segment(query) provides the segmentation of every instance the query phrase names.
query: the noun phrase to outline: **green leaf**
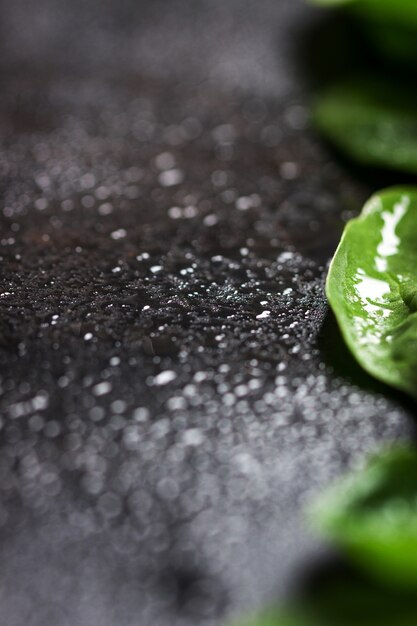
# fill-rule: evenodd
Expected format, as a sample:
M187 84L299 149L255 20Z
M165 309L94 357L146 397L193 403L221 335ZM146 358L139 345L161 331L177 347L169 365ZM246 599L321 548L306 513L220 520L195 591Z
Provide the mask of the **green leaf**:
M346 227L329 269L326 285L326 293L348 347L364 369L379 380L405 391L417 399L417 187L404 188L395 187L376 194L368 201L359 217L350 221Z
M352 80L331 87L322 94L317 101L313 115L314 122L323 135L351 158L363 164L413 173L417 173L417 103L415 93L404 89L400 85L365 78Z
M299 600L305 616L309 616L308 626L415 626L417 622L417 602L415 593L409 592L405 593L374 585L360 578L338 580L335 572L335 581L329 579L311 591L306 593Z
M374 15L388 20L405 23L413 22L417 25L417 3L413 0L310 0L314 4L329 7L333 6L338 7L347 6L363 14L370 15Z
M345 8L361 23L362 31L373 47L389 59L410 65L417 57L417 2L413 0L311 0L313 4Z
M258 616L234 623L234 626L417 626L417 601L415 593L396 589L382 588L357 576L353 576L351 571L329 569L324 579L321 574L314 579L307 588L301 589L295 598L291 599L285 607L271 608Z
M404 449L389 452L374 459L365 469L354 474L343 481L321 498L313 510L314 523L330 539L346 550L356 564L386 584L403 588L411 591L417 589L417 451ZM417 611L414 615L417 624ZM415 592L412 597L416 598Z
M372 15L362 19L362 31L375 50L389 61L393 61L414 70L417 59L417 21L411 20L411 22L398 22L396 23L392 20Z

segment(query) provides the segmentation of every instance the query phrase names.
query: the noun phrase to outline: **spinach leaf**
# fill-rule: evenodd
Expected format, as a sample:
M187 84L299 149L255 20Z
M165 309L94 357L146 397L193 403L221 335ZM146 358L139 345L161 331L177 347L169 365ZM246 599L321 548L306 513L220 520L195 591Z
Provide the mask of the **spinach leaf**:
M345 7L353 17L357 18L365 37L375 49L389 59L410 65L417 57L417 3L413 0L310 0L315 4L324 6Z
M415 93L405 89L399 84L364 78L357 78L331 87L324 91L317 101L313 115L314 122L320 131L339 149L355 160L363 164L413 173L417 173L417 105Z
M237 622L232 626L415 626L417 622L417 599L415 593L394 589L388 589L368 582L348 571L346 573L330 570L324 580L318 577L309 588L300 589L298 595L290 600L286 607L272 607L267 611L258 616Z
M417 5L415 0L311 0L311 2L318 5L340 7L347 6L361 14L365 15L373 15L384 18L391 21L407 23L408 24L413 23L417 25Z
M326 293L348 347L364 369L380 380L417 397L417 187L404 188L395 187L376 194L368 201L359 217L350 221L346 227L329 269L326 285Z
M361 30L376 52L391 62L396 62L402 66L414 70L417 59L417 23L409 22L397 22L374 15L369 16L363 15L360 23Z
M332 540L346 550L356 564L360 566L387 585L412 590L417 588L417 451L406 448L388 452L373 459L365 469L347 478L323 496L313 510L313 517L317 526Z

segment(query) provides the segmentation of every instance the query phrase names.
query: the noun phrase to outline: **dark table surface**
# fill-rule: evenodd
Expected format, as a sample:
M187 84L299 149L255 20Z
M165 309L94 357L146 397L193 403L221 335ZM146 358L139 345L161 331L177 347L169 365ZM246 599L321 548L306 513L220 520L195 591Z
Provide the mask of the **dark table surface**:
M332 156L308 127L308 81L300 61L306 29L319 19L313 10L294 0L180 0L118 1L16 0L0 4L0 165L1 213L0 364L1 387L0 478L0 622L9 626L178 626L224 623L226 616L251 610L282 595L304 565L319 557L324 547L305 528L303 509L309 497L382 442L411 435L411 409L397 396L367 379L350 360L328 315L323 289L326 267L345 221L358 210L370 190Z

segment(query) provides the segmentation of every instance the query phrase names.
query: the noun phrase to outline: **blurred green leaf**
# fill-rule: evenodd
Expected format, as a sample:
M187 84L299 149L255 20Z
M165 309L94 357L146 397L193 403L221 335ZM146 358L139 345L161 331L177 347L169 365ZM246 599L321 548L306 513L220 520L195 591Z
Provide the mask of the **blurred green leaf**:
M333 7L340 7L347 6L364 14L371 15L375 15L399 22L408 23L413 22L417 25L417 3L413 0L311 0L312 3L323 6Z
M417 451L403 448L375 457L364 470L355 473L342 481L321 498L313 510L313 521L325 536L343 548L355 564L386 585L413 591L414 605L410 605L415 610L417 582ZM385 603L390 596L381 594L382 599ZM417 613L414 614L415 623L417 625Z
M382 56L388 61L397 63L399 69L401 67L415 70L415 64L417 61L417 20L413 19L407 20L396 20L377 14L366 14L364 13L359 15L360 19L358 23L364 36L376 52Z
M326 579L317 581L313 587L305 590L285 608L279 607L273 608L255 617L236 622L233 626L417 626L417 600L414 594L405 594L371 585L365 580L353 577L349 574L344 576L330 570Z
M365 468L350 475L321 497L312 510L312 521L325 535L348 552L355 564L362 566L358 571L337 563L310 569L308 577L302 581L298 593L284 606L271 607L257 616L243 618L232 626L417 626L417 451L402 446L373 458ZM368 578L361 571L373 575Z
M392 61L398 61L409 66L417 59L417 2L413 0L310 0L314 4L331 7L341 7L347 9L357 20L365 37L371 45L375 49L388 59Z
M415 93L399 84L366 78L356 78L337 84L325 90L317 100L313 116L314 122L323 135L348 156L360 163L380 167L393 169L411 173L417 173L417 98Z

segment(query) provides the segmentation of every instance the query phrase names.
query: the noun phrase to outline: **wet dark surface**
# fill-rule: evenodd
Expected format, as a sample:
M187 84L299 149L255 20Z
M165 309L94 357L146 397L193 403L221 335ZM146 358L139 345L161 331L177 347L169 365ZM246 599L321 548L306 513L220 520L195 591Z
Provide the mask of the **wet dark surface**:
M323 289L326 267L344 224L370 191L320 144L308 127L308 101L296 62L302 30L317 17L295 0L104 2L38 2L36 7L22 0L1 5L0 116L1 255L0 331L1 417L0 492L0 603L2 619L7 626L146 626L223 624L226 616L252 609L282 594L298 570L323 549L302 522L304 501L356 460L385 441L410 435L413 408L368 379L346 355L327 310Z

